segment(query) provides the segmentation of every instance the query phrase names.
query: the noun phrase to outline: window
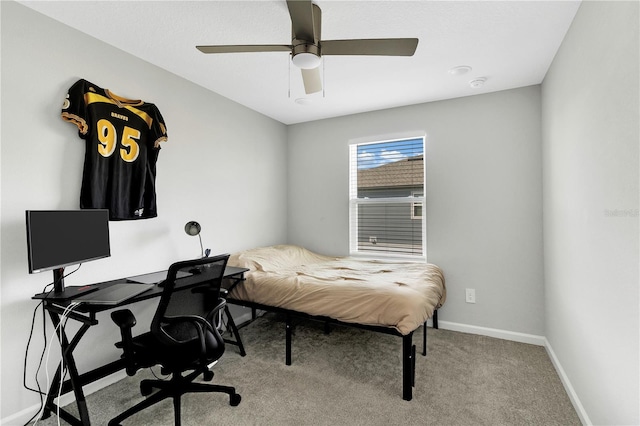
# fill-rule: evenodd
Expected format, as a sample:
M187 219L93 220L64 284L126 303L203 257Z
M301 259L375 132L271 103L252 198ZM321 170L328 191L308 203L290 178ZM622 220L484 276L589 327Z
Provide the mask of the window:
M411 211L412 215L412 219L422 219L422 202L413 202ZM418 192L417 191L413 191L412 193L412 197L417 198L423 198L424 196L422 191Z
M424 137L412 138L362 143L353 143L350 148L350 254L366 254L380 256L399 256L426 259L426 229L423 210L424 202L425 171L424 162Z

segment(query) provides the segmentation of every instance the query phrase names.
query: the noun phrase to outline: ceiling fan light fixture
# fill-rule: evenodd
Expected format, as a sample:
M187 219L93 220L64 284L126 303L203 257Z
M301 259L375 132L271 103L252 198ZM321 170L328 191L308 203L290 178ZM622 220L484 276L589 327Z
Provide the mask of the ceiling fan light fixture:
M323 92L321 72L322 58L326 55L336 55L395 56L414 56L419 40L415 38L387 38L363 39L324 40L321 35L322 23L322 12L319 6L311 0L286 0L287 7L291 21L291 44L227 45L204 45L196 46L198 50L206 54L215 53L277 52L290 51L289 69L291 70L291 62L297 68L301 70L306 95Z
M295 66L302 69L312 69L317 68L320 64L320 57L313 53L307 52L304 52L296 54L292 57L292 61Z

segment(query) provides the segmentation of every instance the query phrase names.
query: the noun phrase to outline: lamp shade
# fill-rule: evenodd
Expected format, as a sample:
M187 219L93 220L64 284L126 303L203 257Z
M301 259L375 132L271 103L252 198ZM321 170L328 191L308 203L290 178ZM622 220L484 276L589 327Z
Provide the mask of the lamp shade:
M201 226L198 222L194 221L190 221L185 224L185 231L188 235L193 236L199 235L199 234L201 230Z

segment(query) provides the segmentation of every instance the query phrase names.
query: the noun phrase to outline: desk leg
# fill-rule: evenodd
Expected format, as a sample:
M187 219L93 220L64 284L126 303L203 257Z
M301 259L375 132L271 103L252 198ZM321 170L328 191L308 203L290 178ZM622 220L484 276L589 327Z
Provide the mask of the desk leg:
M240 355L244 357L246 354L238 329L228 307L229 306L225 306L224 311L228 321L229 326L231 327L232 333L235 337L235 341L232 341L225 338L225 342L239 347Z
M64 363L69 373L69 380L73 389L80 417L80 420L74 416L55 404L53 400L57 397L60 387L60 383L63 378L62 363L59 365L49 390L43 414L43 418L47 417L52 413L60 411L60 415L64 420L73 425L90 425L89 414L78 371L73 356L73 351L82 337L89 328L89 325L83 324L69 343L64 326L60 322L60 316L56 313L49 311L54 328L58 329L58 337L62 350L62 356Z

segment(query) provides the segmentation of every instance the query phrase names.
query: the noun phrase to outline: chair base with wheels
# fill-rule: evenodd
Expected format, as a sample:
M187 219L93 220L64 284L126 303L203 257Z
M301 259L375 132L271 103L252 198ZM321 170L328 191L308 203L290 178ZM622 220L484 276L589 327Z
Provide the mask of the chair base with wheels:
M238 394L233 387L212 384L192 382L202 372L195 371L185 376L179 374L175 374L168 380L145 380L141 381L140 386L141 394L147 398L109 421L108 426L120 426L123 420L167 398L172 398L174 407L175 425L177 426L181 424L181 398L184 393L205 392L220 392L229 394L231 406L238 406L241 401L241 395ZM210 381L213 377L213 372L207 370L202 377L206 381ZM154 389L159 390L153 394Z

